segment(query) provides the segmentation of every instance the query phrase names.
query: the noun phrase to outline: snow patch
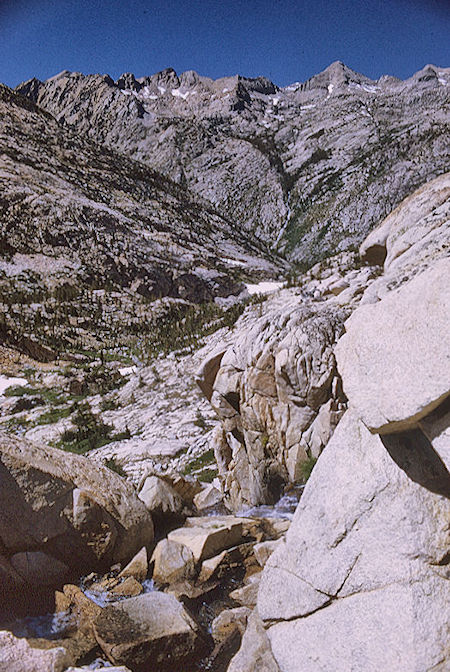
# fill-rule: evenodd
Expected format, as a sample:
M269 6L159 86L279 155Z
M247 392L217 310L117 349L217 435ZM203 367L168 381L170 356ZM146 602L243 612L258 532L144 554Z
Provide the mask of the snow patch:
M244 267L246 266L246 262L233 259L229 259L228 258L224 259L224 261L227 265L237 267Z
M131 366L127 367L121 368L119 370L120 375L123 376L127 376L133 374L137 371L137 367L135 366Z
M362 85L362 89L367 92L371 93L375 93L379 90L378 87L377 87L373 85Z
M24 378L9 377L5 376L0 376L0 395L3 395L6 390L11 387L20 385L23 386L28 385L28 381Z
M446 86L447 84L447 83L446 79L445 79L441 77L440 78L439 76L438 81L441 85Z
M181 98L184 100L186 100L189 95L189 92L183 93L178 89L172 89L171 92L172 96Z
M250 295L270 293L278 290L282 288L284 284L283 282L274 282L264 281L256 284L244 283L247 290Z
M334 84L330 83L328 86L328 94L331 95L334 89Z
M164 87L160 86L157 87L160 93L160 94L164 94L166 93L166 89Z

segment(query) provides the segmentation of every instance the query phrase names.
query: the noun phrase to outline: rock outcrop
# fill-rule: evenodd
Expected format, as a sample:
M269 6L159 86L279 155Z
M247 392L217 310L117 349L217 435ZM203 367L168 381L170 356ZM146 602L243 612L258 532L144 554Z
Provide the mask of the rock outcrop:
M70 663L70 658L63 647L56 647L45 650L31 646L25 639L16 637L11 633L7 631L0 631L0 669L3 672L23 672L24 669L28 672L64 672Z
M447 396L450 392L450 367L441 346L450 331L446 294L450 279L448 256L449 218L440 209L437 226L426 227L433 212L445 206L432 198L437 192L436 182L411 197L391 219L409 228L395 232L385 224L372 238L378 247L386 245L384 274L368 288L361 304L346 323L346 332L336 347L337 366L350 405L310 476L285 542L281 542L267 561L262 576L252 628L259 628L262 652L277 664L269 668L286 672L301 672L394 669L399 672L422 670L445 671L449 663L446 608L450 595L446 566L448 562L450 408ZM250 672L254 645L249 632L229 669ZM411 241L394 255L393 249L400 236ZM441 190L449 178L440 178ZM365 243L363 254L372 246Z
M0 441L0 506L2 513L0 524L0 537L2 565L12 568L14 577L20 577L28 585L59 585L64 578L97 568L105 568L116 562L125 563L143 546L151 547L153 539L153 526L151 516L131 485L109 469L83 457L2 434ZM9 587L5 582L1 588Z
M214 431L213 444L223 490L229 505L236 511L245 506L277 501L285 483L300 481L302 464L309 459L316 458L327 443L346 407L346 400L336 366L334 346L344 331L344 323L360 298L361 290L375 275L369 268L351 271L347 289L336 294L331 290L337 278L345 279L348 260L342 259L342 276L337 265L334 273L314 269L320 280L312 278L300 289L285 289L264 303L264 308L255 306L236 326L232 343L218 354L215 350L198 370L196 379L221 421L221 426Z

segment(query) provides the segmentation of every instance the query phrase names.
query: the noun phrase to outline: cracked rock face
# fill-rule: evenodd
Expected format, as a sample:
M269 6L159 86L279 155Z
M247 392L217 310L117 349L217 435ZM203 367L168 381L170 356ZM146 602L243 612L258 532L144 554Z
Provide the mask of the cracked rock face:
M282 484L295 478L297 466L313 441L314 423L322 404L328 402L326 419L323 412L320 421L328 427L327 441L344 408L344 401L337 378L333 346L343 330L343 323L348 313L345 309L325 305L315 307L286 291L265 315L238 334L233 345L223 354L212 388L211 404L221 420L222 429L217 431L214 446L220 473L223 477L226 491L235 510L246 504L254 505L277 499ZM314 435L316 449L319 453L322 446L319 435Z
M311 268L300 288L284 289L265 301L263 306L253 306L236 324L232 338L210 352L197 372L196 381L216 412L221 422L211 439L224 491L230 506L235 510L277 500L284 484L301 481L303 465L309 458L317 458L330 438L345 410L347 401L337 369L334 353L335 344L343 333L345 321L361 300L363 291L376 282L377 270L372 267L354 268L355 257L345 253Z
M408 198L362 249L367 251L374 244L384 248L384 273L367 288L364 296L345 326L347 332L337 343L337 368L348 396L348 408L312 472L287 535L268 560L263 571L254 619L264 636L258 640L266 656L272 657L281 672L301 672L362 670L366 672L429 670L443 672L449 665L446 612L450 594L447 570L450 478L450 440L449 367L441 350L423 347L422 336L432 330L443 342L450 330L449 311L444 309L449 273L444 241L448 239L448 218L442 215L442 192L449 178L444 176ZM246 636L237 657L242 672L253 670L248 658L252 645ZM437 211L437 226L429 226L430 214ZM410 242L392 251L400 237Z
M63 124L156 169L206 199L219 213L267 243L275 244L291 259L310 263L358 244L414 188L444 171L448 165L449 70L428 66L406 81L384 76L375 82L337 62L306 82L280 88L264 78L250 79L238 76L212 80L191 71L178 75L171 69L138 80L128 72L115 82L108 76L63 72L43 82L33 79L17 88Z

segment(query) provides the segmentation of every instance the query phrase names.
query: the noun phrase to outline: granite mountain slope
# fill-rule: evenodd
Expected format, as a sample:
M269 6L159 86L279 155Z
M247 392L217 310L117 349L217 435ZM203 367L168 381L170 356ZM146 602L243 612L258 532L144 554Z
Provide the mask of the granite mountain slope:
M121 333L138 333L142 326L151 322L152 302L162 297L171 297L182 314L192 302L197 304L240 293L245 279L277 275L286 265L230 222L217 214L209 204L145 165L100 145L61 126L48 113L3 85L0 89L0 186L0 280L2 311L4 315L2 333L30 334L58 348L66 348L84 339L85 349Z
M128 72L115 81L108 76L63 72L44 82L33 79L19 86L17 90L35 101L62 123L155 168L208 200L227 218L283 252L291 260L308 264L356 245L413 189L448 169L449 94L450 70L428 65L405 82L385 75L375 82L337 62L307 81L280 88L262 76L253 80L238 76L212 80L189 70L178 76L172 68L138 80Z

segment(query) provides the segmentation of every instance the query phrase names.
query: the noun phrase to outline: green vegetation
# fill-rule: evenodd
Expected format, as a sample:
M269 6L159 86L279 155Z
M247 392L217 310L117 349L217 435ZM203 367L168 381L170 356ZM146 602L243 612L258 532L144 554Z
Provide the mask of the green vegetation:
M66 430L62 434L58 447L62 448L69 451L81 454L102 446L114 440L111 434L113 427L104 423L92 411L88 402L83 402L77 405L77 409L72 421L75 428Z
M317 458L313 457L308 457L308 459L301 464L300 469L303 481L306 483L309 478L314 467L317 461Z
M20 397L26 395L34 395L40 392L35 388L31 388L23 386L16 386L14 387L10 387L5 390L3 394L8 397Z
M205 431L209 429L210 427L207 422L205 418L199 409L197 409L196 418L193 424L196 426L201 428L205 430Z
M57 446L62 449L80 454L84 453L107 444L111 442L125 440L130 438L131 434L128 428L121 432L112 434L113 426L105 423L95 414L93 413L89 403L85 401L72 405L71 410L75 410L75 414L72 420L73 428L65 430L62 434Z
M47 411L40 415L37 420L37 425L53 424L57 422L61 419L66 418L70 416L73 410L73 406L68 407L58 407Z
M206 483L210 483L217 477L218 473L217 469L205 469L197 475L199 480Z
M114 458L111 458L104 461L105 466L119 475L123 477L127 477L126 473L119 463L118 465Z
M225 311L213 303L205 303L200 305L175 304L169 305L166 313L154 320L148 334L144 337L141 348L145 359L150 360L161 354L167 354L172 351L192 352L203 338L223 327L232 327L245 309L245 303L239 303L235 304Z
M65 401L65 397L61 391L58 391L51 388L40 388L24 386L17 386L15 387L7 388L4 393L5 396L12 397L35 396L39 396L47 402L53 404L61 403Z
M187 475L192 474L201 470L205 467L215 464L214 449L210 449L204 453L191 461L184 467L183 474ZM199 473L199 478L201 479Z
M119 403L117 399L113 398L109 399L103 399L101 403L101 409L103 412L106 411L115 410L119 407Z

